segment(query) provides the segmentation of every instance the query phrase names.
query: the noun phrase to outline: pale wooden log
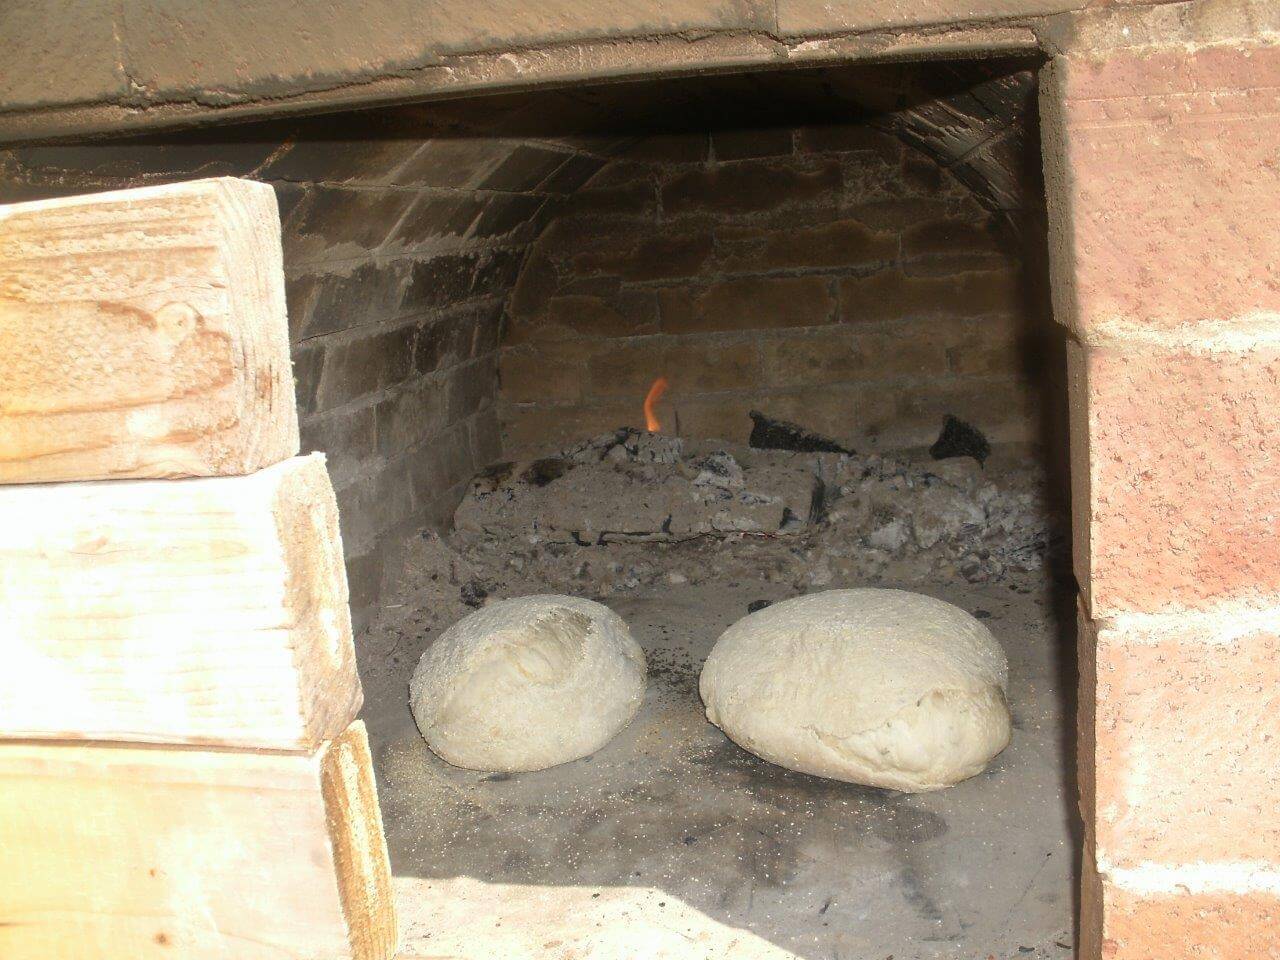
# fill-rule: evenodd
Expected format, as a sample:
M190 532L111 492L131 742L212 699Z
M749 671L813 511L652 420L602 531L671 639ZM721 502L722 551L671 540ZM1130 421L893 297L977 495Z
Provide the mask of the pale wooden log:
M115 740L308 750L343 730L359 711L361 694L355 662L336 503L321 454L291 459L248 476L160 481L114 481L0 487L0 723L0 737Z
M385 960L394 954L397 936L387 857L364 726L359 721L312 756L72 744L0 744L0 956L8 960L205 960Z
M261 183L224 178L0 206L0 482L243 474L298 453L299 439L288 343L278 209L272 189Z

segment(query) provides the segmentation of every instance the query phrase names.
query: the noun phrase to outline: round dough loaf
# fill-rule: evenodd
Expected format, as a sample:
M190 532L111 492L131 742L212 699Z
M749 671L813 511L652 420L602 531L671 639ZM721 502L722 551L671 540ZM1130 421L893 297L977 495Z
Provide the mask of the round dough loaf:
M911 792L937 790L978 774L1010 741L1011 721L1006 699L1008 669L1005 655L987 627L961 609L933 598L895 589L832 590L777 603L738 621L719 638L701 671L700 692L709 719L742 747L764 759L796 771L829 778Z
M419 729L432 751L451 764L470 769L507 772L538 770L577 759L597 751L631 721L644 698L646 659L622 618L600 603L568 596L536 595L495 602L469 615L445 631L422 656L410 682L410 706Z

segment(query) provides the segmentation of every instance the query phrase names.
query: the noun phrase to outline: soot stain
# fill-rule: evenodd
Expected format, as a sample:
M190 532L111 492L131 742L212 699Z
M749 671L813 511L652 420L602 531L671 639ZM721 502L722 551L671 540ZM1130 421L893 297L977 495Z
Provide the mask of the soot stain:
M693 758L694 763L726 774L757 802L782 809L792 809L796 803L806 801L855 801L860 805L879 807L892 803L897 794L889 790L822 778L792 771L760 759L727 739L706 754Z
M895 846L903 846L936 840L949 833L949 824L943 817L932 811L912 806L910 799L902 795L892 795L887 805L889 816L876 819L872 825L872 832L879 838Z
M923 919L933 922L941 921L944 915L938 903L928 891L924 881L915 865L909 862L904 865L899 877L899 881L904 901L916 911Z

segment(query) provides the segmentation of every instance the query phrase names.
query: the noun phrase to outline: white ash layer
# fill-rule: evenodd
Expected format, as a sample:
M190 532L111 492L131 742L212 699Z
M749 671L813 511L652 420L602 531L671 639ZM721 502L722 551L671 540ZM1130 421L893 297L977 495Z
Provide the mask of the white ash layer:
M502 464L480 475L456 511L453 544L477 566L508 565L514 572L534 568L568 593L598 583L609 593L676 574L696 583L704 577L698 567L709 558L721 573L732 566L736 575L767 580L790 579L798 589L821 587L839 579L876 580L897 566L933 579L960 577L975 582L997 579L1014 570L1035 570L1066 544L1051 510L1046 482L1025 457L995 457L985 471L970 459L933 461L924 456L849 455L758 450L721 442L689 440L621 430L589 440L552 457L521 464ZM654 543L682 550L684 559L653 553ZM627 544L642 545L647 552L628 551ZM714 551L714 558L695 555L702 549Z

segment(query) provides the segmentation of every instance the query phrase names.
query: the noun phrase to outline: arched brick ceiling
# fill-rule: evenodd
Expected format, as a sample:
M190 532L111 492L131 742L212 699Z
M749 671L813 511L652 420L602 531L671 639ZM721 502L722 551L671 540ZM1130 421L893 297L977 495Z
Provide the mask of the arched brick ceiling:
M968 186L987 209L1011 216L1041 208L1043 201L1039 181L1038 119L1036 105L1038 59L1001 59L849 66L814 70L784 70L566 88L544 98L536 110L520 95L491 98L490 127L515 136L553 136L576 142L596 154L609 155L621 143L649 133L848 122L859 119L893 134L930 156Z
M924 151L968 185L982 204L1015 220L1022 210L1039 207L1035 61L1000 59L774 71L581 86L284 121L256 122L122 140L98 140L90 150L66 146L22 147L0 152L0 181L7 181L9 199L22 197L21 185L39 170L43 192L53 180L70 192L186 176L226 174L256 176L275 182L376 180L393 175L420 154L435 154L442 171L428 187L480 188L465 165L491 163L504 149L527 158L530 141L550 143L555 149L604 159L638 138L663 131L848 122L859 117ZM591 168L582 161L563 171L559 193ZM456 175L448 175L449 156L459 165ZM1036 196L1023 195L1030 183ZM532 218L535 204L524 202Z

